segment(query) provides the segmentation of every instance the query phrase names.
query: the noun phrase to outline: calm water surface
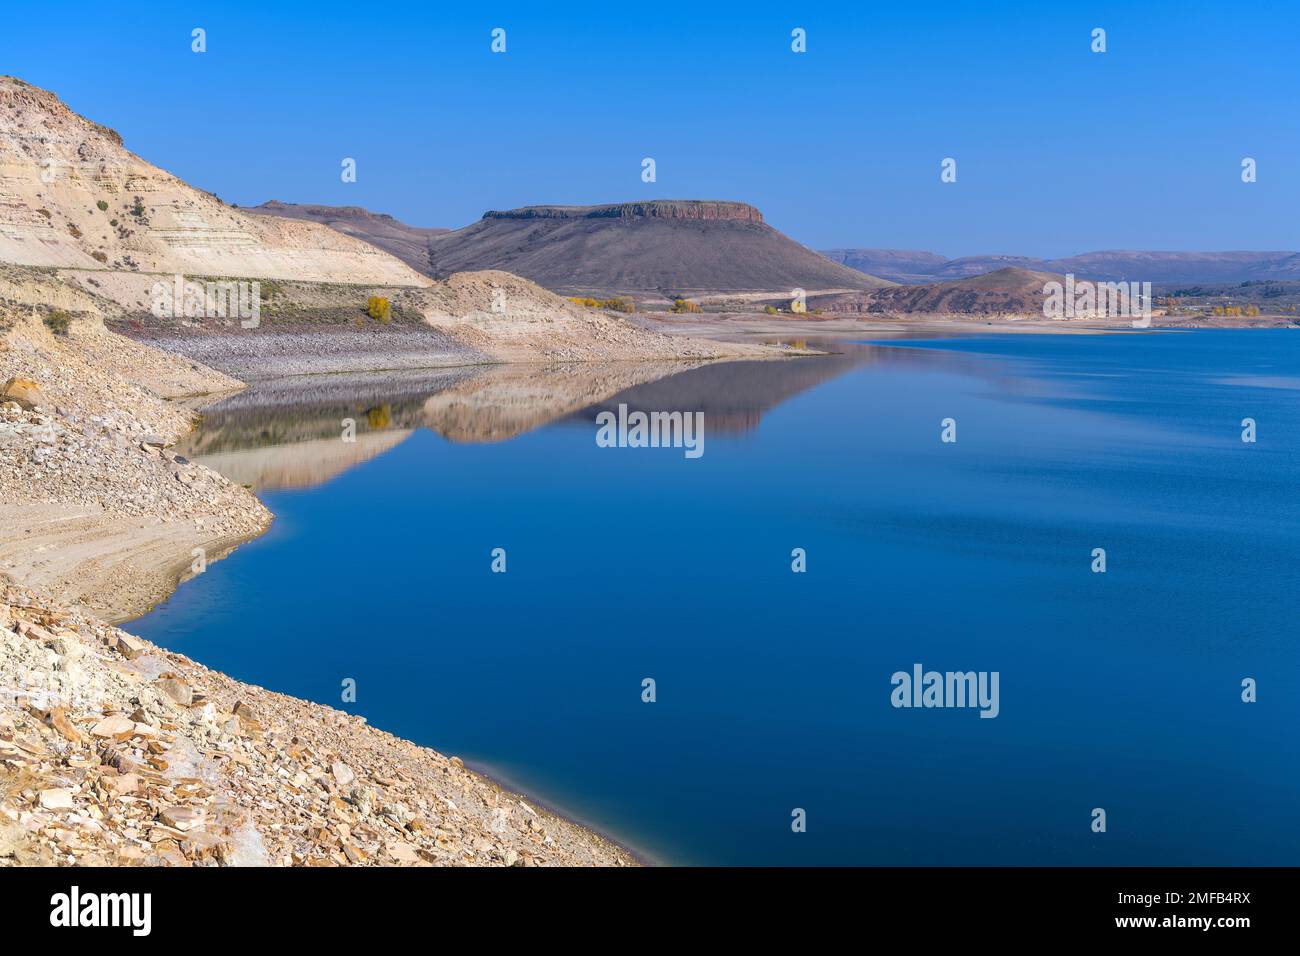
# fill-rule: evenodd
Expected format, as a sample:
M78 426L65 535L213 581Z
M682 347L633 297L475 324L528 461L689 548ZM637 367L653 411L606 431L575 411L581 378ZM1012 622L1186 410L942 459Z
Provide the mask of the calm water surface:
M574 403L573 368L554 372L568 399L521 411L510 382L440 381L421 387L374 382L308 408L256 390L211 413L198 443L227 474L257 483L277 522L133 625L142 635L247 681L364 714L372 724L463 758L664 862L738 864L1300 864L1300 655L1297 650L1300 568L1300 332L1252 331L1110 336L1012 336L846 345L836 358L701 368ZM594 414L622 402L647 409L705 409L706 452L696 461L673 449L598 449ZM981 720L973 709L894 709L890 676L919 662L928 669L1000 671L1000 716ZM340 461L339 418L357 416L362 440ZM507 548L508 573L490 573L490 550ZM958 443L941 444L939 422L957 419ZM794 547L807 549L808 573L790 573ZM342 679L357 680L358 702L340 704ZM1244 677L1258 680L1258 703L1240 701ZM1090 832L1094 807L1106 808L1108 833ZM807 833L791 833L791 809L807 810ZM1245 417L1258 421L1258 443L1240 441ZM658 702L641 702L642 678L656 679ZM1108 573L1090 572L1096 547L1107 549Z

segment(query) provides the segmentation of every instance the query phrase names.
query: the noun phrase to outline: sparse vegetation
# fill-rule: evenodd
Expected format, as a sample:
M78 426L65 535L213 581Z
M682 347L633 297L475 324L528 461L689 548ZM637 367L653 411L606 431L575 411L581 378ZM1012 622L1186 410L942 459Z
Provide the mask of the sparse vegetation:
M683 298L676 298L670 310L675 313L703 313L702 307L695 301Z
M1211 309L1211 314L1216 316L1235 317L1252 317L1261 315L1259 307L1252 303L1244 306L1230 305L1231 306L1216 305Z
M69 314L63 311L54 311L43 319L44 324L48 327L53 334L60 336L67 336L70 324L70 318Z
M598 299L590 296L569 297L569 302L589 308L601 308L632 314L636 311L635 302L630 299L626 300L619 298Z
M106 254L100 251L91 252L92 259L93 258L101 263L107 263L108 258Z

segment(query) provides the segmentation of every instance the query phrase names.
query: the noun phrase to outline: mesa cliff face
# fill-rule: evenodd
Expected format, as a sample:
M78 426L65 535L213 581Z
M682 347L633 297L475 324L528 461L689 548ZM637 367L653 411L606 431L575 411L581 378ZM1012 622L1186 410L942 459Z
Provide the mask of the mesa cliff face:
M890 284L833 262L803 246L766 224L760 211L742 202L703 200L652 200L591 206L530 206L508 211L489 211L475 224L429 240L430 273L438 277L459 271L495 269L526 277L547 288L566 293L649 293L658 295L678 293L760 291L788 295L794 290L855 290L875 288Z
M732 222L763 223L761 211L745 203L729 201L672 200L653 200L649 201L589 206L567 206L539 205L504 211L487 211L482 219L618 219L622 220L653 219L710 222Z
M54 94L12 77L0 77L0 261L30 266L255 278L294 278L309 281L427 285L428 280L381 250L312 222L250 216L191 186L125 150L120 134L76 114Z

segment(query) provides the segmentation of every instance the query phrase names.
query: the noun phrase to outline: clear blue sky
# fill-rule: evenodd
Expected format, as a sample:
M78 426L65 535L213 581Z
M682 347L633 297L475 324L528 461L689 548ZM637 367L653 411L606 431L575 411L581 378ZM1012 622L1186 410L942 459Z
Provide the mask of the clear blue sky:
M364 205L419 225L461 227L490 209L538 203L593 203L655 197L741 199L757 205L772 224L813 247L860 246L928 249L948 255L995 253L1056 256L1102 248L1195 249L1298 249L1300 185L1300 7L1281 2L1017 3L601 3L597 4L283 3L7 3L0 35L0 70L55 91L76 110L120 131L133 152L241 206L270 200ZM1239 164L1246 155L1258 160L1258 183L1242 184ZM958 183L940 183L940 160L958 159ZM342 157L358 160L358 183L340 182ZM493 27L507 29L507 54L489 52ZM1090 31L1106 28L1108 53L1090 53ZM190 52L192 28L207 29L208 53ZM808 53L789 50L794 26L808 30ZM640 160L657 159L658 183L640 181Z

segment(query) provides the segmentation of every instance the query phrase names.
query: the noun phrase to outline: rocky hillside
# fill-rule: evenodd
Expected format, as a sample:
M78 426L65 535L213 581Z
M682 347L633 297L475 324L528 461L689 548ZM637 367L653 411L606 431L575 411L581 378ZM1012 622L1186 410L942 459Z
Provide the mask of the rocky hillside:
M0 261L35 266L254 278L290 277L305 280L421 285L429 280L381 250L316 223L245 214L128 152L119 134L76 114L55 95L8 76L0 77Z
M367 242L395 256L419 272L430 274L429 239L451 231L445 228L423 228L408 225L387 214L371 212L361 207L351 206L341 207L285 203L273 200L245 210L256 215L278 217L316 222L342 233Z
M193 548L200 547L211 560L268 526L270 515L250 492L176 454L169 448L190 431L194 414L166 397L229 391L242 384L215 371L112 334L95 318L52 313L42 318L0 308L11 316L0 340L0 569L62 602L78 605L114 621L142 612L168 593L190 568Z
M316 866L549 865L636 865L624 849L513 794L449 757L367 726L365 718L243 684L76 611L61 607L0 577L0 865Z
M770 291L788 295L791 290L869 289L889 284L832 262L767 225L758 209L739 202L661 200L594 206L537 206L486 213L478 223L432 239L429 246L433 274L444 275L463 270L498 269L524 276L549 289L565 293L646 293L663 294L730 291Z
M872 292L821 296L809 300L808 307L830 312L879 314L894 313L931 314L1003 314L1042 315L1045 283L1064 281L1064 276L1009 267L976 277L918 286L897 286Z

